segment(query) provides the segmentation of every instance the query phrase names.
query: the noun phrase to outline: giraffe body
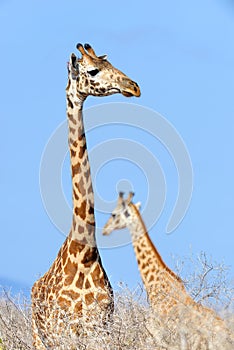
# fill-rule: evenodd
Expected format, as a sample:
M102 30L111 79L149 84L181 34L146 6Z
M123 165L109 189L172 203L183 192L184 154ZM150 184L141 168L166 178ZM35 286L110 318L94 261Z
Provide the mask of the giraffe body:
M52 349L61 349L60 342L61 336L79 335L92 327L97 314L98 323L101 319L104 324L113 312L113 298L111 286L102 264L95 238L94 196L93 192L82 112L85 99L90 95L99 96L106 96L116 93L121 93L125 96L140 96L140 90L138 85L121 72L115 68L106 60L106 56L97 57L91 46L78 44L77 47L83 57L79 59L72 53L68 67L68 83L66 89L67 102L68 134L71 164L73 207L73 219L70 233L61 248L54 262L48 271L32 287L32 319L34 346L37 350Z

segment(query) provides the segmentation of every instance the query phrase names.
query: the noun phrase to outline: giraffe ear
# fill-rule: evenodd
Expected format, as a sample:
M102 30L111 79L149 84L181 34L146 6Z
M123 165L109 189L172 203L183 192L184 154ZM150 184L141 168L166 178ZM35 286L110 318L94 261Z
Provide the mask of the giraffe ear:
M77 62L77 58L75 54L73 52L70 57L70 60L68 64L68 71L71 72L72 78L75 79L76 79L79 73L79 66Z
M135 206L139 211L141 207L141 202L137 202L135 205Z

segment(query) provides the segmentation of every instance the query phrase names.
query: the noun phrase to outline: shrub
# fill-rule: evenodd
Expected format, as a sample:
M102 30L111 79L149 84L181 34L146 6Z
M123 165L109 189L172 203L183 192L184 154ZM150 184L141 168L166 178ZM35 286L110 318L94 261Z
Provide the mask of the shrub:
M231 330L234 334L234 317L232 301L233 297L233 289L227 278L227 268L222 264L215 264L202 253L198 258L188 259L191 263L191 271L188 264L176 258L176 271L185 276L184 280L192 295L197 301L213 307L222 315L230 331L225 332L220 329L211 313L208 318L205 314L195 312L185 305L179 305L179 313L168 315L162 319L149 307L143 287L138 285L134 290L130 290L126 285L120 284L118 289L115 293L115 309L112 322L107 323L106 327L99 325L98 316L94 318L96 326L89 330L85 329L79 339L61 337L59 350L71 349L92 350L96 349L111 350L144 350L184 350L222 350L234 350L234 344ZM12 296L10 292L2 289L0 294L0 350L32 350L31 323L31 316L30 301L22 295ZM85 326L80 319L80 327Z

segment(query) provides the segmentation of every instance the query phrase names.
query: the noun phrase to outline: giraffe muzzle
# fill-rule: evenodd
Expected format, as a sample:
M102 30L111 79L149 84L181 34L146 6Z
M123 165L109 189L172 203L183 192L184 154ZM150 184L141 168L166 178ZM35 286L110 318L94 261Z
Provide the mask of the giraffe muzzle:
M132 81L127 82L129 83L124 84L124 86L121 91L122 95L126 97L134 97L132 96L139 97L141 94L141 92L139 87L137 83Z

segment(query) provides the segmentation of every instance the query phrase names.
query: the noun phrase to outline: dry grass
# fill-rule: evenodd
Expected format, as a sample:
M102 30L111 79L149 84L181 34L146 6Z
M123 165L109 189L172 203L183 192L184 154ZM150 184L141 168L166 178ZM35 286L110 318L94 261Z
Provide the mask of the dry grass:
M32 343L31 338L31 326L30 301L22 295L12 297L10 292L5 291L2 287L0 295L0 338L2 342L2 349L22 350L33 349L30 344Z
M125 285L120 285L119 289L115 294L115 310L112 323L107 324L105 328L99 325L90 330L85 330L84 335L77 339L67 339L61 338L60 350L71 349L92 350L92 349L115 350L125 349L132 350L163 350L234 350L234 344L227 333L218 330L212 318L204 318L202 314L196 314L187 307L181 305L179 316L171 315L161 320L149 307L143 290L140 286L133 290L129 290ZM190 286L192 295L206 304L216 307L222 315L229 329L234 333L234 314L232 305L233 291L226 277L226 269L223 264L214 264L203 255L199 257L200 270L196 270L196 274L188 275L187 282ZM21 296L12 298L11 294L2 289L0 297L0 339L0 350L33 350L31 335L31 318L30 301ZM181 264L177 263L177 267L181 268Z

